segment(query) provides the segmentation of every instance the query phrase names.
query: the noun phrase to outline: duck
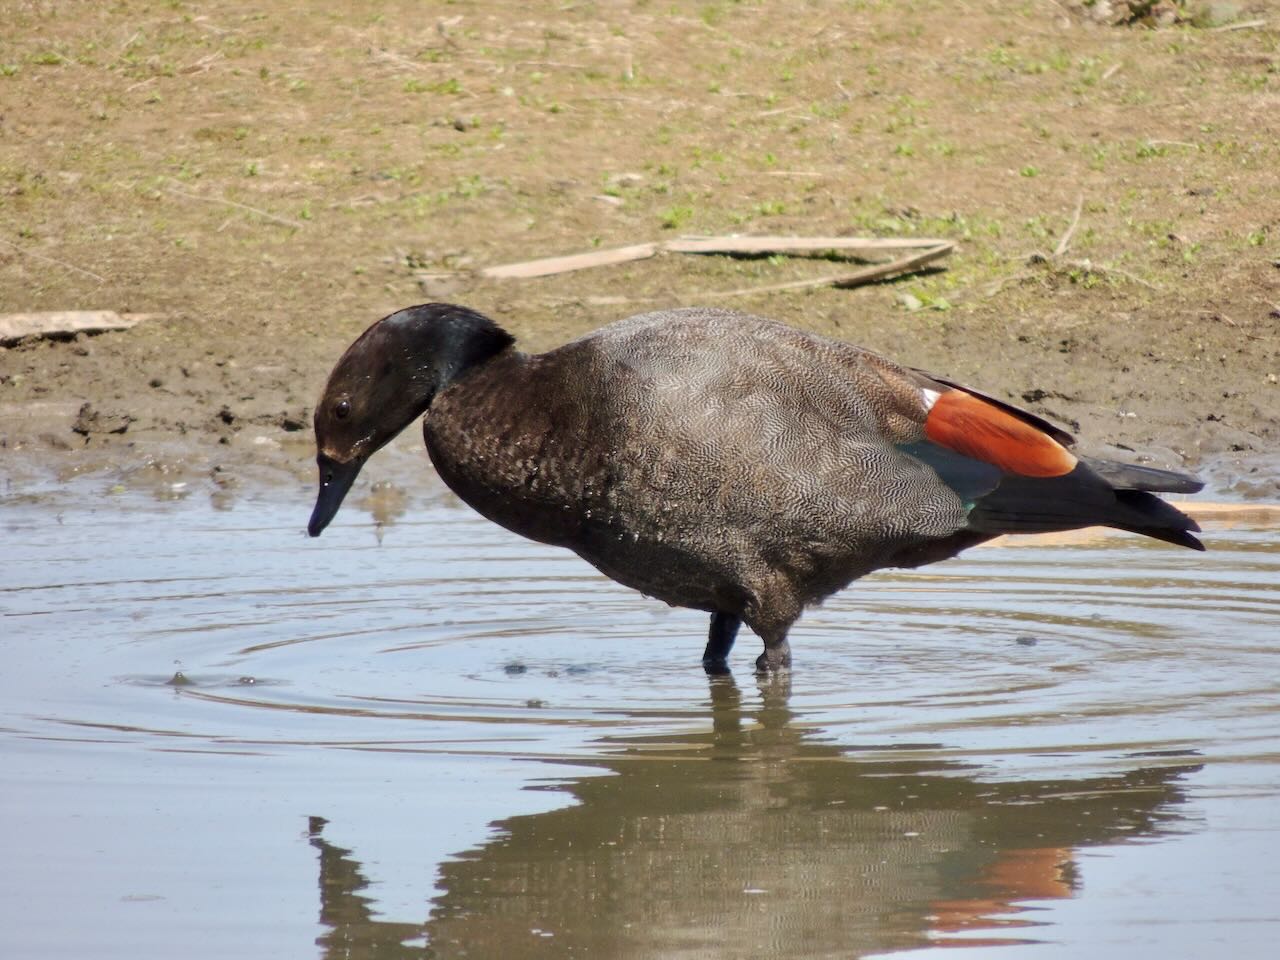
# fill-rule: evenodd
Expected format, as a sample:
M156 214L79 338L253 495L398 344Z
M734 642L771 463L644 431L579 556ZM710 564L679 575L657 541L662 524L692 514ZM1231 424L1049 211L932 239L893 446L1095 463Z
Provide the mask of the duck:
M1099 524L1199 551L1198 524L1157 493L1195 493L1204 485L1192 475L1079 454L1073 436L1039 416L955 381L908 367L869 350L748 313L713 307L666 308L619 320L544 353L524 353L505 329L480 312L457 304L427 303L400 310L370 325L338 358L313 414L320 485L307 533L321 535L369 458L421 416L427 455L444 484L479 514L523 537L571 550L609 578L650 597L712 615L701 665L710 673L725 673L737 633L744 622L764 643L755 668L764 675L791 668L790 632L802 612L875 570L934 564L1000 535L1065 531Z

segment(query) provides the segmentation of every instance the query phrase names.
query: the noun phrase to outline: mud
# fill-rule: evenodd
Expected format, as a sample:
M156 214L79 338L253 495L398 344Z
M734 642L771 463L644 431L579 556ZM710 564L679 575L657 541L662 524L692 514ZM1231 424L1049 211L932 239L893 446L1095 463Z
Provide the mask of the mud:
M182 483L214 493L241 482L277 484L308 472L310 411L331 362L358 331L382 314L422 299L455 299L488 312L538 350L635 311L668 304L725 303L859 343L1006 397L1077 431L1086 450L1205 470L1220 492L1274 499L1280 363L1280 207L1274 187L1280 144L1265 132L1280 103L1276 24L1215 32L1206 21L1157 29L1097 27L1051 3L954 12L947 3L855 4L796 17L793 5L693 3L512 8L492 0L452 5L427 14L415 3L360 5L301 19L289 4L268 2L104 5L11 3L0 59L0 310L106 309L159 315L130 331L0 347L0 447L10 488L99 473L104 484ZM864 288L721 297L721 291L829 272L830 264L803 260L673 257L527 282L479 281L471 271L482 265L689 233L944 235L960 245L943 270ZM1242 3L1221 15L1246 21L1266 5Z

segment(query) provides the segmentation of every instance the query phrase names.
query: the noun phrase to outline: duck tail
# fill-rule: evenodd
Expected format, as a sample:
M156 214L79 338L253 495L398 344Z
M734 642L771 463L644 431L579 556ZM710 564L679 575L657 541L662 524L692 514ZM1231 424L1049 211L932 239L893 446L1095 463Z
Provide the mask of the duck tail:
M1187 492L1201 487L1198 481L1185 475L1101 461L1107 465L1100 471L1093 466L1100 461L1081 461L1068 473L1054 477L1030 477L1006 474L992 491L978 499L968 517L971 529L992 533L1025 533L1059 531L1094 525L1108 526L1196 550L1204 550L1203 545L1193 534L1201 529L1193 519L1150 491Z
M1188 493L1196 493L1203 489L1204 483L1197 478L1187 474L1090 457L1081 457L1091 470L1105 480L1116 490Z

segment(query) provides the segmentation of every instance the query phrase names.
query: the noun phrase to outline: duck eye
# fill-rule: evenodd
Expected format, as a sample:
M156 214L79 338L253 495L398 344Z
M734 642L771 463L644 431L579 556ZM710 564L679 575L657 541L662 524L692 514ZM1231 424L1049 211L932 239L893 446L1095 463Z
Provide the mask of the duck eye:
M344 419L348 417L351 411L351 406L349 400L343 399L338 402L334 408L334 413L337 419Z

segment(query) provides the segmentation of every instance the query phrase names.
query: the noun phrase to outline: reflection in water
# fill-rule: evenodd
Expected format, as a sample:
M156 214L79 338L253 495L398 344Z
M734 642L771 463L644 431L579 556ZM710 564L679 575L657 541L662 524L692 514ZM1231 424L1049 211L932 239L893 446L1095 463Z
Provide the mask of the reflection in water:
M368 511L375 524L375 536L378 543L382 543L386 528L393 525L407 513L409 506L409 497L403 488L387 480L373 482L368 492L359 502L359 506Z
M983 782L963 763L913 760L865 762L801 724L790 709L785 679L762 683L760 706L745 711L732 677L711 680L711 731L662 737L628 738L598 764L602 772L565 783L578 805L503 821L497 838L441 866L439 894L424 925L390 923L373 918L361 868L351 853L322 839L323 818L312 817L312 842L320 851L321 917L332 930L319 941L329 957L814 957L859 955L929 945L1025 943L1034 924L1021 902L1072 896L1075 853L1083 847L1167 833L1176 828L1183 796L1178 780L1195 766L1160 766L1091 779Z
M424 957L424 950L405 942L422 936L425 928L411 924L374 920L370 898L359 894L370 885L358 862L351 858L351 851L330 844L320 836L326 821L323 817L309 817L309 833L312 845L320 851L320 889L321 905L319 921L330 930L316 940L323 949L325 958L375 958L379 960L396 960Z

